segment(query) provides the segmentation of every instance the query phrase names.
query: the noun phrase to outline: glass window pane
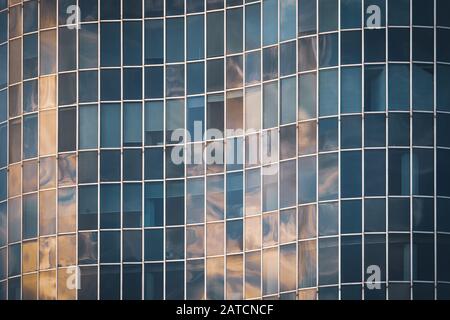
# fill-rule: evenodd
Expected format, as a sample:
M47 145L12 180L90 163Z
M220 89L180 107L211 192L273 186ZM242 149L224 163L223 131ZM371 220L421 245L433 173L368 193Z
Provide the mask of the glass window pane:
M350 67L346 68L341 68L341 113L354 113L361 112L362 96L362 72L360 67Z
M187 16L187 33L186 37L187 45L187 60L193 60L202 59L204 56L204 15L196 15L192 16Z
M144 201L145 209L144 224L146 227L157 226L162 226L163 222L163 185L159 181L154 183L145 183L145 197Z
M409 110L410 106L410 69L409 65L403 64L389 64L389 110Z
M222 11L217 11L219 12L215 12L207 14L207 57L211 57L220 56L224 54L224 15Z
M79 69L97 67L98 63L98 24L86 24L78 31L79 41ZM113 55L112 51L110 54Z
M365 66L365 86L364 95L365 99L364 103L365 107L365 111L369 112L372 111L384 111L386 108L386 87L385 83L386 81L385 76L386 72L384 66Z
M120 36L121 32L120 23L106 23L104 22L100 24L100 45L101 49L100 56L100 64L102 67L119 66L121 58L121 38Z
M317 20L316 22L317 12L317 0L299 0L298 5L298 27L300 36L310 34L316 32Z
M247 51L250 50L255 49L261 46L261 6L258 2L257 4L246 6L245 15L245 48ZM277 24L277 20L273 20L275 24ZM269 24L267 27L271 26Z
M233 9L227 10L227 39L226 37L227 45L226 43L227 49L227 54L242 52L243 44L243 12L242 8Z
M163 20L145 20L145 64L158 64L163 63L163 28Z
M337 69L321 70L319 76L319 108L320 116L334 115L338 113L338 73Z
M92 149L97 148L98 144L98 111L97 105L89 105L85 106L79 106L79 149Z
M322 32L337 30L338 26L338 11L339 13L338 4L338 0L319 0L319 31Z
M277 0L264 0L263 3L263 41L264 45L275 44L278 40L278 5Z

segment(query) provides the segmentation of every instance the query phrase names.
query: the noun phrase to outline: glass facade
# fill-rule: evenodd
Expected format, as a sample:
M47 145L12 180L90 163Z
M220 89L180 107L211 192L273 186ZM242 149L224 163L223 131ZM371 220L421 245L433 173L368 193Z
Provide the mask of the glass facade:
M450 299L450 10L449 0L39 0L0 0L0 300L32 299L343 299Z

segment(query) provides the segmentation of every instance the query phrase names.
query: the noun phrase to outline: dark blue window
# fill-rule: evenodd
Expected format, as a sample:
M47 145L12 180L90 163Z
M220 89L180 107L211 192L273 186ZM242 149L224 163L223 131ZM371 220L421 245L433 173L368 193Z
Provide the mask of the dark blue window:
M389 93L388 97L389 101L389 110L399 110L406 111L410 109L410 69L409 64L389 64Z
M360 116L342 116L341 119L341 148L348 149L361 148L362 142L362 121Z
M432 111L434 103L434 66L426 64L413 64L412 80L413 86L412 90L413 98L412 102L414 110L423 110ZM445 81L442 82L445 84Z
M413 0L412 3L413 21L413 25L420 26L433 26L434 20L434 3L426 0Z
M123 23L123 50L124 54L123 59L123 65L138 65L142 64L142 26L141 22L132 21L128 21ZM129 1L126 2L129 3Z
M101 123L100 121L101 128L100 132L101 148L115 148L120 147L121 143L121 134L120 130L121 126L121 108L120 104L101 104Z
M341 33L341 64L354 64L361 63L362 57L362 37L360 31L349 31Z
M166 186L166 214L167 212L166 219L166 225L180 225L184 224L184 180L179 181L167 181Z
M360 67L349 67L341 69L341 113L357 113L361 112L362 98L362 72Z
M33 195L23 196L23 238L28 239L33 238L37 236L37 222L38 218L37 205L37 195L35 194Z
M341 233L348 234L361 233L362 229L362 205L360 200L350 200L348 201L342 201L341 206Z
M101 0L101 8L100 15L102 20L119 20L121 15L120 16L121 8L121 1L119 0Z
M365 128L364 132L365 136L364 141L365 141L364 145L367 147L382 147L386 145L386 118L385 114L367 114L364 119L365 123Z
M285 43L280 46L280 75L283 76L293 74L296 72L297 63L296 62L296 56L297 46L295 41L287 43Z
M364 177L365 185L365 196L385 196L386 192L386 155L384 150L366 150L364 159L365 163L365 173Z
M366 112L375 111L384 111L386 108L386 78L385 80L386 71L384 66L365 66L365 81L364 96L365 110Z
M140 262L142 259L142 231L138 230L127 230L123 232L123 262Z
M389 113L389 146L410 146L410 113Z
M354 283L361 282L361 273L354 270L360 270L362 263L362 241L361 236L346 236L341 238L341 281L344 283ZM359 292L361 289L359 286Z
M227 194L226 212L227 218L233 218L242 217L243 211L243 176L241 172L236 173L232 173L227 175L227 186L226 190Z
M389 25L396 26L410 26L410 0L397 0L395 1L388 1L388 14Z
M204 0L186 0L186 12L189 13L200 12L204 11L204 5L205 7Z
M162 179L163 175L163 148L149 148L145 150L145 179L148 180Z
M410 28L389 28L389 42L388 51L389 49L388 55L390 61L405 61L405 62L410 60Z
M164 14L164 0L144 0L145 17L162 17Z
M338 63L339 50L338 49L338 33L329 33L331 34L319 35L319 67L323 68L326 67L336 66Z
M100 156L100 179L102 182L106 182L121 181L121 151L101 151Z
M338 122L337 118L328 118L326 119L321 119L319 122L319 151L330 151L338 149Z
M360 0L341 0L341 29L361 28L361 20L362 4Z
M98 75L97 71L80 71L79 74L78 85L78 89L79 97L78 95L79 102L93 102L98 100Z
M141 300L142 296L142 264L136 265L123 265L123 271L122 298L125 300Z
M386 232L386 199L365 199L364 208L364 228L365 232Z
M365 37L364 41L365 45L365 62L382 62L386 60L386 33L385 29L377 29L373 30L365 30Z
M142 0L128 0L122 2L123 8L123 18L126 19L138 19L142 17Z
M434 30L427 28L413 28L413 48L412 46L413 54L413 61L421 61L434 62Z

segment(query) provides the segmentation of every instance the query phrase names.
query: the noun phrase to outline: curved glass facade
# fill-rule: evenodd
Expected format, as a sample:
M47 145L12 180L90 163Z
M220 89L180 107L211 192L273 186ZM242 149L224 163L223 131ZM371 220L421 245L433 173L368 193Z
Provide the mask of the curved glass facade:
M450 0L27 0L0 0L0 299L450 299Z

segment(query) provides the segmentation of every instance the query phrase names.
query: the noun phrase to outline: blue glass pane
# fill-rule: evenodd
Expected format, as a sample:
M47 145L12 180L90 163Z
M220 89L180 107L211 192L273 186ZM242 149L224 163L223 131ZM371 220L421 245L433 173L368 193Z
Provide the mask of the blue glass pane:
M101 104L101 123L100 121L101 128L100 136L101 142L101 147L106 148L116 147L120 147L121 143L121 135L120 131L121 125L121 108L120 104Z
M360 0L341 0L341 28L346 29L357 28L361 28L361 22L362 4Z
M158 64L163 63L164 59L163 54L163 30L164 26L163 24L163 20L145 20L145 64Z
M338 112L338 69L320 70L319 77L319 110L320 116L336 115Z
M196 60L204 58L204 15L196 15L194 16L189 16L187 19L187 30L186 34L187 48L187 60Z
M360 67L351 67L347 68L341 68L341 113L354 113L361 112L362 98L362 72Z
M163 226L163 182L155 182L153 183L146 183L145 185L144 222L145 227Z
M102 184L100 188L100 225L102 229L107 229L120 228L121 224L121 189L119 184Z
M132 21L128 22L123 22L123 65L140 65L142 62L142 26L141 22Z

